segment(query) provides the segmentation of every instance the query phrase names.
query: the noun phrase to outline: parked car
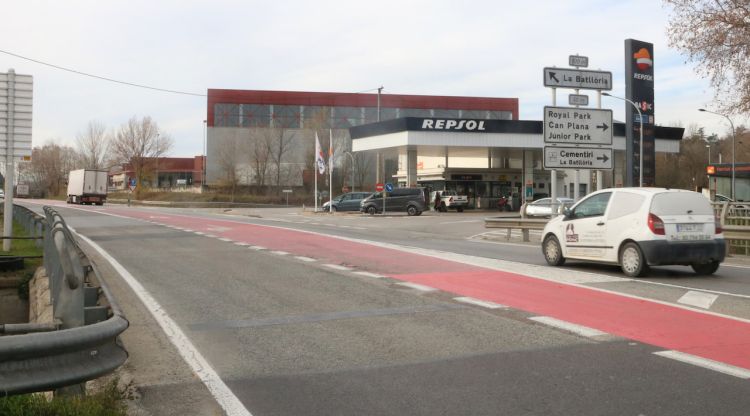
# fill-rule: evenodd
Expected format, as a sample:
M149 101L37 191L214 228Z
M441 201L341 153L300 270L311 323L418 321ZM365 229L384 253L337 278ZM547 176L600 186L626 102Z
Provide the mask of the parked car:
M0 198L4 198L5 197L4 190L0 189Z
M635 277L645 274L650 266L665 265L690 265L696 273L703 275L713 274L725 257L725 243L720 222L715 216L709 202L702 194L690 191L658 188L617 188L598 191L590 195L548 222L543 231L542 251L548 264L555 266L562 265L568 258L620 265L626 276Z
M546 216L548 217L552 215L552 198L541 198L543 199L536 200L526 205L525 212L526 216L532 217L537 216ZM558 202L556 208L560 213L560 210L573 205L575 201L569 198L560 197L556 198Z
M417 187L415 188L396 188L391 192L378 192L373 194L361 201L360 206L360 211L372 215L383 212L384 194L387 194L385 200L385 211L406 211L409 216L418 216L424 211L428 209L428 202L425 188Z
M324 211L330 211L334 212L341 211L359 211L360 207L360 202L372 194L371 192L352 192L343 194L337 196L330 201L325 202L322 207Z

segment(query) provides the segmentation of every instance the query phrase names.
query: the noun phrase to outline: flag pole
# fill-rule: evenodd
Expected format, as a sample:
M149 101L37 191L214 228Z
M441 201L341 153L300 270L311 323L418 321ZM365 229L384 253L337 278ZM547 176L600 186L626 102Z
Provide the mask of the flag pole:
M315 138L316 142L314 158L314 170L313 168L314 174L314 212L318 212L318 188L317 184L318 170L319 169L318 164L318 156L319 152L318 145L318 141L317 130L315 133Z

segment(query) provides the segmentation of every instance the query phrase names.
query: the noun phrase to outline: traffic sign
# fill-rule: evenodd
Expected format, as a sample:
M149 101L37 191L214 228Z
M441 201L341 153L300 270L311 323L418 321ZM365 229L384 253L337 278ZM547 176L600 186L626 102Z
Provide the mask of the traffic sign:
M582 169L611 170L613 164L612 159L613 155L612 148L578 147L544 146L544 169Z
M388 192L392 192L393 190L393 184L391 183L386 183L385 186L385 190Z
M382 192L384 189L384 184L382 183L377 183L375 187L375 190L378 192Z
M588 57L584 56L574 55L569 55L569 66L577 67L578 68L582 67L584 68L588 67Z
M607 109L590 109L567 107L544 106L543 134L544 133L544 143L586 144L597 144L612 145L612 111Z
M612 73L608 71L595 71L574 69L554 68L545 67L543 73L544 86L549 87L579 89L612 90Z
M569 99L568 101L569 105L574 106L588 106L589 104L589 98L587 95L573 94L569 94Z

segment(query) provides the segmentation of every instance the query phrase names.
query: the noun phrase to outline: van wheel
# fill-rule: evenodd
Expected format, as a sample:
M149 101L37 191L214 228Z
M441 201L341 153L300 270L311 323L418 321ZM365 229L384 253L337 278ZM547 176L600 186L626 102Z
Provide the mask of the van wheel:
M376 213L376 208L373 206L371 206L367 208L367 213L370 215L375 215Z
M561 247L557 238L553 235L548 235L544 240L542 246L543 252L545 259L549 265L554 266L562 266L565 262L565 258L563 257Z
M707 263L697 263L691 264L691 266L695 272L700 275L710 275L716 272L719 267L719 261L711 261Z
M417 215L418 211L415 205L409 205L407 208L407 213L409 216L413 216Z
M627 277L639 277L644 275L649 270L645 258L639 246L632 242L625 244L620 251L619 258L619 262L622 270Z

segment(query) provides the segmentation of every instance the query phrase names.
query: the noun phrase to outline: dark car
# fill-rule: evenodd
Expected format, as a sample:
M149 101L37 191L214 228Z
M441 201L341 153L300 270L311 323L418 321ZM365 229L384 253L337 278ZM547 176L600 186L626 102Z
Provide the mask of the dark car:
M371 192L351 192L336 196L332 201L323 204L323 210L335 212L340 211L360 211L360 202L372 194ZM332 208L330 206L332 202Z
M405 211L410 216L415 216L419 215L428 208L426 192L425 188L418 187L416 188L397 188L390 192L378 192L361 201L360 211L371 215L383 212L383 207L384 201L383 194L387 194L385 200L385 211Z

